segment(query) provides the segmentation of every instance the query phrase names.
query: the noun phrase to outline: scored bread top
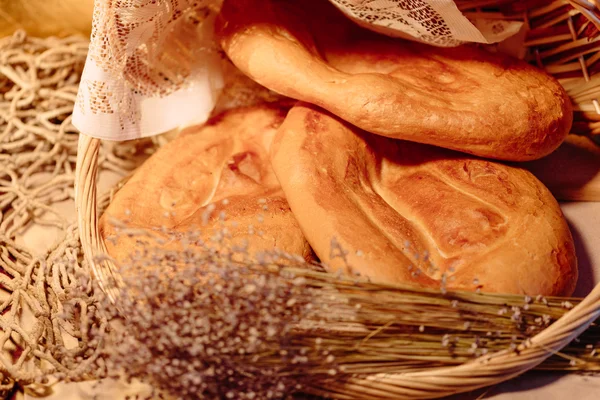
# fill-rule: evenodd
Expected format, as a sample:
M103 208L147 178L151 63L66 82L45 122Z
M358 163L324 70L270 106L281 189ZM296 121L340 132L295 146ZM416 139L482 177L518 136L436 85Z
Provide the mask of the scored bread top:
M331 255L331 238L335 239L347 253L346 259L353 271L380 281L391 283L415 283L423 286L473 290L479 286L482 291L539 295L570 295L576 286L577 270L573 239L558 204L546 188L529 171L431 146L392 139L366 133L311 105L300 103L289 112L272 145L273 166L290 206L309 242L321 260L337 269L345 269L345 262Z
M562 87L555 79L524 62L469 46L447 49L386 37L358 27L326 0L312 1L308 8L303 0L226 0L217 22L217 35L224 50L235 65L254 80L278 93L317 105L366 131L385 136L435 145L490 158L518 161L540 158L557 148L569 131L573 118L570 100Z
M187 128L172 141L161 148L145 162L116 194L100 221L100 230L107 243L109 255L124 263L139 246L139 237L118 234L118 225L113 225L111 219L125 223L127 227L146 229L167 240L163 248L180 249L183 243L172 238L199 231L201 240L216 248L220 247L219 243L210 243L212 238L227 228L228 244L240 246L247 242L249 256L263 251L278 250L310 258L311 251L288 204L271 167L268 152L273 137L288 109L284 107L263 105L226 112L214 118L204 125ZM116 240L108 240L117 235Z

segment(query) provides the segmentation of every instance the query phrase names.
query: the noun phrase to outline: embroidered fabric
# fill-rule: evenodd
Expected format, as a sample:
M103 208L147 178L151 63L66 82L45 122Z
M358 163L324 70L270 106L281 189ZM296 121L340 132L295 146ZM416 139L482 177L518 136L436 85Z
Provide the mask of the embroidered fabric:
M213 22L223 0L95 0L90 49L81 82L72 121L83 134L107 140L128 140L166 132L177 127L204 122L215 108L224 109L224 105L216 104L220 99L230 105L243 105L271 95L236 72L224 56L213 39ZM471 21L461 13L453 0L329 0L350 18L365 27L389 35L417 40L439 46L454 46L464 42L492 43L497 42L517 32L523 23L507 21Z
M334 4L344 13L363 27L391 36L402 37L408 39L417 40L439 46L455 46L464 42L493 43L501 41L518 32L523 23L511 21L495 21L491 24L485 20L475 20L471 21L461 13L454 1L446 0L329 0Z

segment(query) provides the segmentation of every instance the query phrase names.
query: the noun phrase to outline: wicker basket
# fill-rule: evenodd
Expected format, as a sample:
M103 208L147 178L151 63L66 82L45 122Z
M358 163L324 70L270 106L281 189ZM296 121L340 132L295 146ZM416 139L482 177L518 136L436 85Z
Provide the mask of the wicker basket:
M600 133L600 46L600 10L594 0L522 1L458 0L457 4L465 14L500 18L524 20L528 29L525 44L529 51L530 60L557 77L565 87L573 100L575 115L573 133L590 135L597 138ZM337 398L430 399L473 390L508 380L533 368L558 351L583 332L595 320L600 316L600 284L583 301L548 328L523 345L517 352L506 350L457 366L410 373L380 374L339 383L339 387L330 387L332 392L338 392ZM81 134L79 144L76 175L76 198L79 232L86 260L92 267L99 285L112 301L116 301L117 291L114 284L120 280L113 264L107 261L96 262L94 255L105 253L106 248L98 228L99 215L96 182L100 141Z

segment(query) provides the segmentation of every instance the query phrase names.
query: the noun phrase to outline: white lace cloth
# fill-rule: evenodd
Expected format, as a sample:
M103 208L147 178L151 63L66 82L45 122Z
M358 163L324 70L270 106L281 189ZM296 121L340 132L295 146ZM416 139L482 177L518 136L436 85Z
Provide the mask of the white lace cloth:
M222 63L212 36L213 21L222 0L96 0L90 49L83 74L72 122L84 134L106 140L127 140L158 134L182 126L204 122L214 107L224 83ZM500 41L518 32L521 26L520 22L492 21L469 21L451 0L329 0L353 20L365 27L389 35L413 39L440 46L454 46L462 42L492 43Z

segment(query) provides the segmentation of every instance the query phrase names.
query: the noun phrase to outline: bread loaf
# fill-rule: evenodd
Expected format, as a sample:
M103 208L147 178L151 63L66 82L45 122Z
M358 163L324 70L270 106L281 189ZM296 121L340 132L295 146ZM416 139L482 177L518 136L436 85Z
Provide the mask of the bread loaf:
M540 158L555 150L568 134L573 118L569 98L559 83L547 74L521 61L468 46L446 49L386 37L358 27L326 0L311 1L309 6L304 0L226 0L217 23L217 35L224 50L237 67L257 82L281 94L317 105L366 131L389 137L436 145L489 158L518 161Z
M473 290L534 295L571 295L577 279L576 257L571 233L556 201L545 187L528 171L431 146L386 138L364 132L311 105L301 103L292 109L278 132L272 147L273 167L291 207L307 239L320 259L335 269L350 270L379 281L390 283L413 283L427 287ZM332 257L331 249L332 237L347 252L345 259Z
M118 234L117 226L111 224L111 218L126 223L127 227L148 229L166 241L163 249L181 249L181 242L171 239L191 231L199 231L200 239L219 251L220 244L211 239L227 227L227 247L246 245L250 258L263 251L278 250L310 258L311 251L287 202L271 167L268 152L274 133L288 110L274 105L234 110L215 117L204 126L187 128L179 136L152 155L117 193L100 221L101 233L107 244L109 254L121 262L127 262L128 258L136 249L140 250L139 238Z

